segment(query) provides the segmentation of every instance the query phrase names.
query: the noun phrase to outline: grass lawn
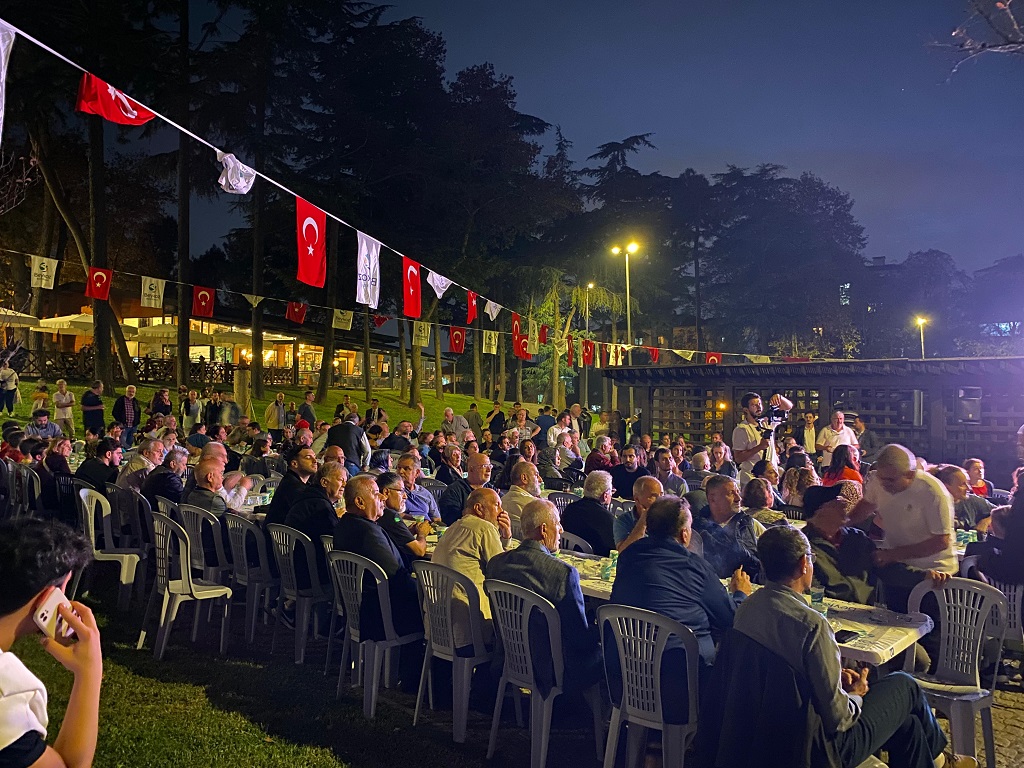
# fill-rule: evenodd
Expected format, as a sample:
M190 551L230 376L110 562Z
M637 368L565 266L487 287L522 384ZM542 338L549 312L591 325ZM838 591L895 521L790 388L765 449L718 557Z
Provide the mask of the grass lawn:
M376 766L458 768L487 765L502 768L529 764L529 739L527 731L516 728L509 700L495 760L485 761L493 693L486 685L474 689L466 744L456 745L451 738L451 708L440 696L436 713L425 707L419 726L412 728L414 696L382 688L375 721L365 721L361 712L362 689L345 686L340 700L334 699L339 653L334 654L330 676L323 677L325 642L310 640L304 666L294 665L292 633L281 631L275 655L270 654L271 628L259 624L255 646L247 647L241 634L244 606L235 611L228 657L219 656L216 649L219 626L216 621L202 630L197 646L190 644L191 608L182 608L164 661L157 663L151 652L156 627L151 627L144 650L134 650L143 608L135 601L129 613L114 612L113 569L105 566L87 600L101 621L105 661L96 766L293 766L370 768ZM556 715L549 765L596 763L588 709L568 701ZM70 690L71 676L39 647L35 638L25 638L13 649L44 682L49 690L50 742L55 738Z

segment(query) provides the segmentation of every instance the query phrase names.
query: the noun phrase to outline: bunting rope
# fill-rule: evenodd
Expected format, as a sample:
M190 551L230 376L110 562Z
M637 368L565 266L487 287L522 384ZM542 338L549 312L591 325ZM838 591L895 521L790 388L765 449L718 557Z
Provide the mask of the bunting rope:
M648 351L655 363L662 350L672 352L684 360L691 361L695 355L704 354L709 363L713 358L720 363L724 355L733 355L743 357L753 362L763 361L768 362L781 356L749 355L745 353L703 352L696 350L674 349L670 347L659 347L648 345L635 345L613 342L601 342L592 339L594 346L593 352L600 359L601 344L610 355L621 357L623 352L639 348ZM494 323L502 308L514 314L514 324L519 315L512 310L471 290L467 287L432 270L428 270L446 283L444 290L438 292L440 296L451 284L467 292L467 298L472 307L474 317L476 313L475 303L482 299L485 303L484 311ZM222 162L228 155L208 140L184 127L160 112L133 98L127 97L123 91L117 91L119 95L136 105L141 107L173 128L213 151ZM0 25L5 25L11 30L36 46L83 73L89 78L94 77L86 68L0 17ZM404 253L380 240L366 235L356 227L335 214L317 206L319 212L360 235L360 241L364 237L371 237L375 242L401 257L406 265L411 261ZM243 169L251 172L254 176L262 179L283 192L295 198L298 204L307 202L301 196L284 184L260 171L245 165ZM520 351L515 348L516 342L532 334L517 333L515 326L512 331L494 329L477 329L471 326L452 324L449 328L467 328L493 334L513 337L514 354L519 357ZM270 296L256 297L260 301L268 299L288 304L288 314L289 318L293 306L313 307L333 311L346 311L355 313L357 310L347 310L304 302L294 302ZM575 345L574 334L566 334L561 337L556 336L560 329L555 328L555 337L550 340L553 354L560 356L559 346L567 346L571 339ZM131 275L146 280L159 280L176 285L191 285L196 290L195 284L163 278L158 278L118 269L117 274ZM397 319L404 319L410 322L418 323L423 322L429 325L436 326L439 331L442 326L440 322L423 321L409 317L382 315L373 310L374 318ZM240 295L251 301L252 294L218 287L212 290L222 291L229 294ZM43 256L0 247L0 251L38 258L48 258ZM572 350L570 346L567 364L572 368ZM367 312L371 307L370 302L359 301L357 291L357 302L368 307ZM781 357L783 361L803 360L806 358L789 358ZM86 272L87 294L90 280L90 272ZM300 232L304 235L306 223L312 221L307 218ZM419 278L419 264L416 268L417 282ZM107 271L108 280L114 274ZM302 316L304 321L305 309L302 309ZM107 85L103 81L97 81L101 85ZM583 355L581 349L580 358L582 363ZM0 83L0 93L4 84ZM0 114L2 114L2 104L0 104ZM433 285L428 275L427 281ZM582 342L582 337L575 337ZM117 90L110 86L111 91ZM534 321L530 320L532 327Z

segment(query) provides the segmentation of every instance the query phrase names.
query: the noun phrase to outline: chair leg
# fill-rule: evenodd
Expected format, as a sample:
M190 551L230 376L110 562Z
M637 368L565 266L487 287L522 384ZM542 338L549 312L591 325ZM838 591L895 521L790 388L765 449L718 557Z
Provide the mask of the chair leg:
M159 596L158 591L155 584L151 593L144 616L137 643L136 650L141 650L144 644L147 632L147 627L151 619L156 606L156 602Z
M304 663L304 654L309 631L309 627L312 603L308 598L300 598L296 601L295 630L295 663L300 665Z
M138 562L138 558L130 558L121 563L119 578L120 582L119 587L117 607L118 611L123 611L127 610L130 604L131 594L133 590Z
M228 633L230 621L231 594L223 598L225 604L222 619L220 643L220 654L223 656L227 654L228 642Z
M389 647L384 654L384 684L386 688L391 689L396 688L398 683L398 662L401 651L401 647Z
M980 710L981 716L986 757L986 764L987 768L996 768L996 748L994 736L991 706L987 706Z
M612 711L603 760L603 768L614 768L617 755L618 745L621 726L621 709L613 707Z
M135 585L137 589L137 595L140 602L145 599L148 570L148 558L141 558L135 578Z
M685 741L686 737L684 728L677 725L663 724L662 735L662 742L663 764L683 767L685 759L686 745Z
M198 638L202 614L204 609L209 606L204 606L201 601L195 601L194 606L194 614L191 641L196 644Z
M283 610L283 596L279 591L274 610L274 627L272 635L271 654L273 655L276 649L276 641L281 621L281 614Z
M169 642L169 639L178 610L182 601L182 596L178 595L165 595L165 609L161 617L161 624L158 635L155 651L156 660L162 660Z
M648 728L629 722L626 727L627 735L627 748L626 764L627 768L643 768L648 740Z
M250 581L246 586L246 613L245 611L246 642L251 645L254 641L256 624L257 612L259 606L262 589L262 584Z
M495 751L505 692L508 684L506 677L503 674L498 686L489 739L487 755L489 761L493 756Z
M512 691L515 708L515 714L517 727L521 728L525 728L524 705L524 695L518 686L513 686Z
M351 654L350 650L352 642L347 625L342 642L342 653L336 690L336 699L340 697L344 679L345 678Z
M366 668L364 672L364 716L368 719L374 719L380 682L384 652L374 641L367 641L363 643L364 649L364 664Z
M585 692L585 698L589 705L593 714L597 759L601 761L604 750L604 718L602 701L599 686L594 685Z
M425 651L424 657L416 699L413 721L413 727L417 725L422 706L424 695L428 682L432 657L432 647L428 641Z
M544 699L535 690L531 698L531 768L545 768L549 749L550 735L554 696Z
M953 750L959 754L972 757L976 757L974 711L970 703L958 702L952 702L949 711L949 721Z
M464 743L466 738L469 703L473 673L473 668L468 660L456 658L453 662L453 738L456 743Z
M329 624L327 645L324 672L324 676L327 676L329 668L336 627L337 617L337 612L332 603L331 610L331 619Z

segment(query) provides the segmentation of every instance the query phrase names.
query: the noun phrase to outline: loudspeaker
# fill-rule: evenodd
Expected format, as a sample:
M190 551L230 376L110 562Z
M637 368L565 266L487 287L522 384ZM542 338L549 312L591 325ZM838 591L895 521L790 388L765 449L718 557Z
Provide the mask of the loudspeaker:
M923 402L923 391L919 390L913 390L912 392L906 393L911 397L905 397L898 401L897 406L897 416L900 425L911 425L917 427L923 426L924 407Z
M955 415L957 423L981 423L981 411L982 389L979 387L964 387L958 389L955 406Z

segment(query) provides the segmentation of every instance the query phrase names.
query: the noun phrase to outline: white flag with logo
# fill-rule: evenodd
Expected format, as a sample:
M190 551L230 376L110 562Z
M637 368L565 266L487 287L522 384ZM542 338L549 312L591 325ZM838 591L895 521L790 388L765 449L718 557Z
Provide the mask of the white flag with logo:
M5 87L8 62L16 35L15 31L0 20L0 137L2 137L2 132L4 117Z
M485 354L489 354L493 355L497 353L497 331L489 330L485 330L483 333L483 343L482 352Z
M488 300L485 306L485 312L493 322L501 310L501 306L495 302Z
M428 322L414 321L413 339L413 343L421 347L428 347L430 340L430 323Z
M256 177L255 171L241 162L232 154L225 154L218 150L217 159L223 164L223 170L218 180L219 184L224 191L233 194L247 194L251 189Z
M454 283L450 279L431 270L428 271L427 281L435 291L438 299L441 299L446 291Z
M352 327L354 312L349 310L343 310L335 309L333 315L333 328L347 331L351 330Z
M357 232L358 239L357 258L357 289L356 302L377 310L379 298L379 257L381 242L361 232Z
M141 297L140 302L143 307L162 309L165 286L166 280L148 277L141 278Z
M31 287L38 287L46 289L53 289L54 283L58 262L57 260L40 256L31 256Z
M539 354L539 331L537 322L531 319L529 322L529 332L527 346L527 350L528 354L533 355Z

